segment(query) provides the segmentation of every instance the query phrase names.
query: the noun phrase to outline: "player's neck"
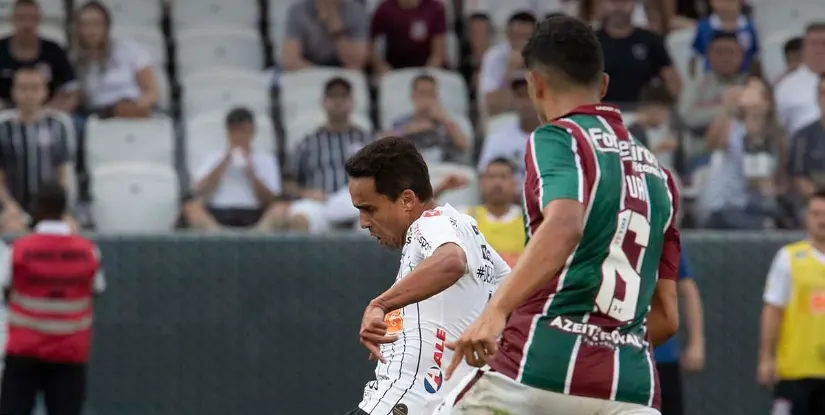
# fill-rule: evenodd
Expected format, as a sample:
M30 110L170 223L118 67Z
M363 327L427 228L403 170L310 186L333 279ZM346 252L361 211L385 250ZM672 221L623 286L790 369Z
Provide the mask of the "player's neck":
M564 94L555 95L543 103L543 115L546 117L545 122L549 122L570 113L577 108L581 106L594 105L600 103L600 99L597 92L592 91L577 91Z
M809 242L813 248L817 250L818 252L825 253L825 240L818 240L809 237Z

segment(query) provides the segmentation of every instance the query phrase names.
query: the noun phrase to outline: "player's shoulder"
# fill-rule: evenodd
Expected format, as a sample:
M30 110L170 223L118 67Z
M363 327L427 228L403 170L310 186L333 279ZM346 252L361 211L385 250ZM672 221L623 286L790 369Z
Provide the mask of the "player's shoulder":
M779 252L783 252L790 256L798 257L802 257L808 254L811 249L810 243L806 240L800 240L786 244L780 248Z

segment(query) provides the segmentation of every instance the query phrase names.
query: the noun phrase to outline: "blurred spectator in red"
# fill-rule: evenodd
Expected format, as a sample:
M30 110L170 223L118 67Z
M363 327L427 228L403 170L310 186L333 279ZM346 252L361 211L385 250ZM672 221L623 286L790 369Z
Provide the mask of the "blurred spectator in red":
M473 90L477 89L479 80L479 72L481 68L483 56L490 47L495 34L494 28L489 16L484 13L474 13L467 20L468 24L467 29L467 38L469 45L469 73L471 73L471 81Z
M109 11L101 2L93 1L87 3L76 12L74 24L74 44L72 54L83 93L83 103L88 111L105 117L144 118L150 116L159 97L158 83L150 54L139 44L131 40L111 38L110 32L112 23Z
M677 97L681 90L681 80L665 47L663 39L651 31L634 26L631 17L636 4L634 0L602 0L605 16L605 25L597 33L604 52L606 73L610 76L610 84L603 101L619 104L632 104L638 102L640 90L656 78L661 78L670 93Z
M64 51L58 44L38 36L38 29L41 19L41 10L35 0L16 0L13 6L11 20L14 30L10 36L0 39L0 108L10 106L12 98L12 79L16 71L21 68L35 68L42 72L48 84L49 94L52 98L48 106L67 112L73 111L78 102L77 85L74 72Z
M0 231L5 232L20 232L28 229L28 211L34 196L38 191L41 183L58 182L65 187L69 186L70 153L69 146L76 138L71 120L66 114L42 107L48 96L47 80L41 71L35 68L18 69L14 76L12 91L13 101L17 108L0 113L0 202L2 209L0 216Z
M190 228L201 230L215 230L223 227L246 228L253 226L261 219L264 211L281 191L280 171L275 155L256 151L250 146L255 134L254 114L246 108L235 108L226 115L227 148L206 157L195 170L194 179L193 198L184 203L183 211L184 217Z
M329 80L324 87L323 105L327 118L326 124L320 126L316 132L305 137L298 145L290 160L286 185L288 196L298 199L290 204L277 204L267 211L264 219L259 226L259 230L266 231L280 229L317 233L322 233L333 227L350 225L349 221L357 219L358 211L352 205L347 186L348 178L345 168L346 160L373 139L370 132L364 131L350 122L354 104L352 93L352 86L346 79L337 77Z
M373 43L373 66L377 73L381 75L394 69L425 66L441 68L445 65L447 23L443 2L436 0L383 0L372 15L371 36ZM383 38L383 55L377 50L375 43Z
M803 37L802 62L801 66L786 76L776 85L775 96L779 120L789 134L793 135L802 128L819 119L820 115L815 91L819 82L820 74L825 73L825 22L817 22L808 26Z
M333 66L359 70L365 67L369 56L368 46L369 22L368 13L362 4L351 0L298 0L289 10L286 38L283 49L281 62L284 70L297 70L314 66Z
M680 104L680 114L684 123L691 129L695 136L703 136L705 131L717 115L723 109L722 96L730 86L743 84L749 76L740 72L744 51L738 40L736 34L732 32L718 32L714 36L709 45L707 56L710 71L702 75L694 87L685 89L682 93Z
M535 108L530 100L526 81L522 76L511 81L514 109L518 115L518 119L510 123L504 124L489 132L484 141L478 165L478 172L485 172L490 161L499 158L504 158L511 162L518 183L522 183L525 171L525 161L524 157L527 143L530 135L540 124Z
M469 149L469 139L459 126L444 109L440 102L437 79L429 75L423 74L416 77L412 82L412 100L414 107L413 114L394 121L392 134L408 138L420 151L425 161L429 163L434 163L459 160Z
M705 71L709 70L708 55L710 44L716 32L723 31L734 33L744 52L740 70L746 73L752 65L758 65L758 58L759 46L756 29L751 21L743 12L742 0L711 0L710 3L713 13L699 21L692 47L695 55L691 60L689 70L692 75L696 73L696 66L699 57L703 57L705 61Z
M678 143L672 131L670 122L672 107L674 100L668 92L660 83L644 86L640 94L640 102L636 120L628 127L628 131L654 153L661 166L672 170L674 166L674 158Z
M647 29L663 37L672 31L692 28L696 24L694 20L676 14L675 6L675 2L671 0L664 1L660 0L643 0L644 12L647 19Z
M802 37L794 37L786 42L783 47L783 51L786 68L785 72L774 80L774 84L777 84L785 78L789 74L799 68L802 64Z
M817 93L820 111L819 119L807 126L801 129L793 136L789 160L789 170L793 181L795 192L803 198L808 198L818 189L825 188L825 74L821 74L819 80Z
M507 41L492 47L484 54L481 66L479 82L479 93L483 101L485 111L487 116L492 116L511 110L511 101L509 80L513 79L516 73L524 70L524 64L521 52L532 35L537 20L535 16L528 12L517 12L511 16L508 22L506 31Z

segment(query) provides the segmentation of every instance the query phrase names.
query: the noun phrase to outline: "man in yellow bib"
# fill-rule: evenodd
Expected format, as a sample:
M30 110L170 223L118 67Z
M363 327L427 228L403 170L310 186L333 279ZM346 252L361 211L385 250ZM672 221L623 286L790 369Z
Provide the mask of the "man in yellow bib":
M806 216L807 239L784 246L778 251L768 274L764 295L764 307L762 311L758 379L762 385L774 387L773 415L825 415L825 191L819 191L811 196L808 201Z

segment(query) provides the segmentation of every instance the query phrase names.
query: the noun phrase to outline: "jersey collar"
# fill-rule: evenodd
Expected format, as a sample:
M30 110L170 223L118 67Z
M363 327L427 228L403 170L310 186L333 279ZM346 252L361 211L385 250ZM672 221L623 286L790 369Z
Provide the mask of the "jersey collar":
M40 234L63 235L67 235L71 234L71 230L70 226L66 223L62 221L46 220L38 223L35 227L35 232Z
M612 120L617 122L622 123L622 114L619 108L614 105L602 103L594 104L583 105L575 108L571 111L557 118L560 119L576 115L583 115L600 116L608 120Z

